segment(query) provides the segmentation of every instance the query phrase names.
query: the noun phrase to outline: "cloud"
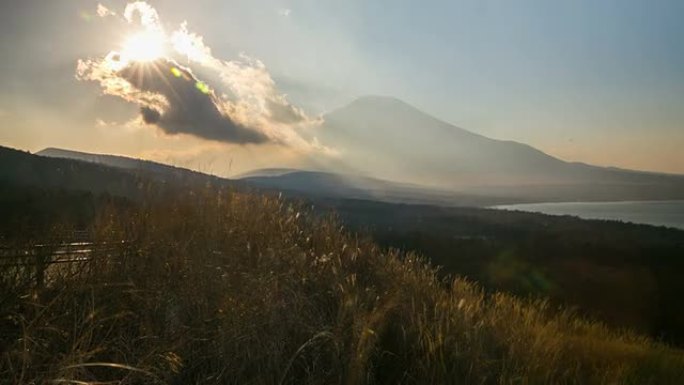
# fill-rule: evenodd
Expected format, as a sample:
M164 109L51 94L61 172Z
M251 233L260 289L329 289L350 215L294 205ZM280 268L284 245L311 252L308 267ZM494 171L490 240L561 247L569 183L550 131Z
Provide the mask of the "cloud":
M98 16L102 18L110 16L116 16L116 13L112 11L103 5L98 3L96 12Z
M289 17L292 11L291 9L285 8L284 9L280 9L278 12L278 14L285 17Z
M208 140L227 143L246 144L273 143L307 151L334 153L314 139L307 139L302 135L303 129L320 125L321 119L308 116L302 109L289 103L286 96L279 92L270 74L263 63L244 54L233 60L222 60L215 57L200 35L190 31L185 21L170 33L166 33L156 10L144 1L130 2L125 8L121 18L126 29L136 28L162 44L165 55L153 59L140 57L140 51L112 51L104 57L78 60L75 76L81 80L98 82L105 94L117 96L140 107L141 120L148 124L156 125L166 134L187 134ZM198 69L210 79L218 79L217 84L208 84L195 74L192 67ZM115 13L103 7L102 13ZM184 61L187 65L180 65L175 59Z
M139 18L139 22L144 28L155 30L162 30L159 16L155 8L143 1L135 1L137 2L128 3L124 11L124 18L130 23L134 23L137 15Z
M168 134L191 134L201 138L223 142L243 144L250 143L261 143L269 141L268 137L258 130L252 129L242 124L245 119L239 117L240 112L230 103L221 100L186 68L168 59L159 59L152 63L132 63L119 71L117 75L128 82L138 91L152 93L163 96L167 103L149 104L141 103L141 114L145 123L156 125ZM149 70L148 65L154 68Z

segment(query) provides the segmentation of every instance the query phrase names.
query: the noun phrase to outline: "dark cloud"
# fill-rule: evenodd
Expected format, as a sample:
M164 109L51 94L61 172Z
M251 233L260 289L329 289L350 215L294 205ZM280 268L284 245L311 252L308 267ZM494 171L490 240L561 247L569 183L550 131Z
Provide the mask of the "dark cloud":
M161 116L160 112L154 109L149 107L144 106L140 108L141 114L144 122L148 124L155 124L159 121Z
M263 133L238 123L234 116L240 113L236 110L231 111L232 105L219 99L210 88L187 69L168 59L159 59L153 62L132 62L115 74L139 91L151 93L162 96L166 101L165 105L141 106L141 116L146 123L156 125L168 134L188 134L206 139L230 143L246 144L266 142L270 140Z

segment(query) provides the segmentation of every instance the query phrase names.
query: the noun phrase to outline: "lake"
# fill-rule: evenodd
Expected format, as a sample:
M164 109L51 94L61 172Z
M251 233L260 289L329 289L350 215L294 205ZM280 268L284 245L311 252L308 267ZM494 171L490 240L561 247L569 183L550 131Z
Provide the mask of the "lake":
M684 229L684 201L636 201L614 202L569 202L502 205L492 207L497 209L527 211L555 215L571 215L586 219L592 219L615 220L642 224L646 224Z

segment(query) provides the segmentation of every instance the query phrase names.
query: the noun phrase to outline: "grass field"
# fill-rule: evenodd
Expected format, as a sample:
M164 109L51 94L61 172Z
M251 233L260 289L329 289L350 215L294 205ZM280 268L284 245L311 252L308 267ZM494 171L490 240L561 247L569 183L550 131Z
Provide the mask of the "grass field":
M683 353L627 331L612 330L540 300L523 300L503 293L485 294L477 284L459 278L444 280L419 256L381 248L363 236L348 233L333 219L313 215L310 208L297 206L274 197L209 189L148 201L140 206L101 208L87 233L93 241L117 246L93 250L88 261L52 265L46 270L44 286L36 289L34 268L21 265L3 268L0 277L0 380L9 384L55 383L76 384L124 383L215 384L673 384L680 383L684 375ZM57 228L15 242L27 245L58 236L71 228L68 222Z

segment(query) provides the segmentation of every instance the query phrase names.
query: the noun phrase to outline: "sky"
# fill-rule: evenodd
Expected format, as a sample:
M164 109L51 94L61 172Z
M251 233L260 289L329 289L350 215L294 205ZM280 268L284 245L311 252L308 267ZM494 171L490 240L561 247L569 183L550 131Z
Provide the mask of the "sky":
M257 167L302 166L306 159L334 155L334 143L318 143L314 138L320 115L368 94L394 96L454 125L493 138L524 142L560 159L610 166L684 174L684 5L679 0L583 0L563 1L529 0L372 1L362 0L239 0L149 1L159 14L159 24L166 32L177 31L185 20L189 33L211 48L211 59L191 63L191 58L163 65L182 69L193 64L193 72L213 81L210 85L216 96L189 100L212 114L197 117L171 105L149 103L147 118L154 117L155 126L140 121L140 95L154 86L149 82L124 95L102 84L104 76L98 71L108 53L119 48L140 21L134 17L131 24L124 20L125 1L42 0L13 0L0 2L0 144L35 152L49 146L146 158L230 176ZM193 119L227 128L231 135L217 136L215 131L194 132L182 124ZM178 81L187 80L194 86L196 78L183 72ZM91 64L79 75L76 67L89 59ZM98 4L111 13L98 15ZM224 90L233 100L222 99Z

